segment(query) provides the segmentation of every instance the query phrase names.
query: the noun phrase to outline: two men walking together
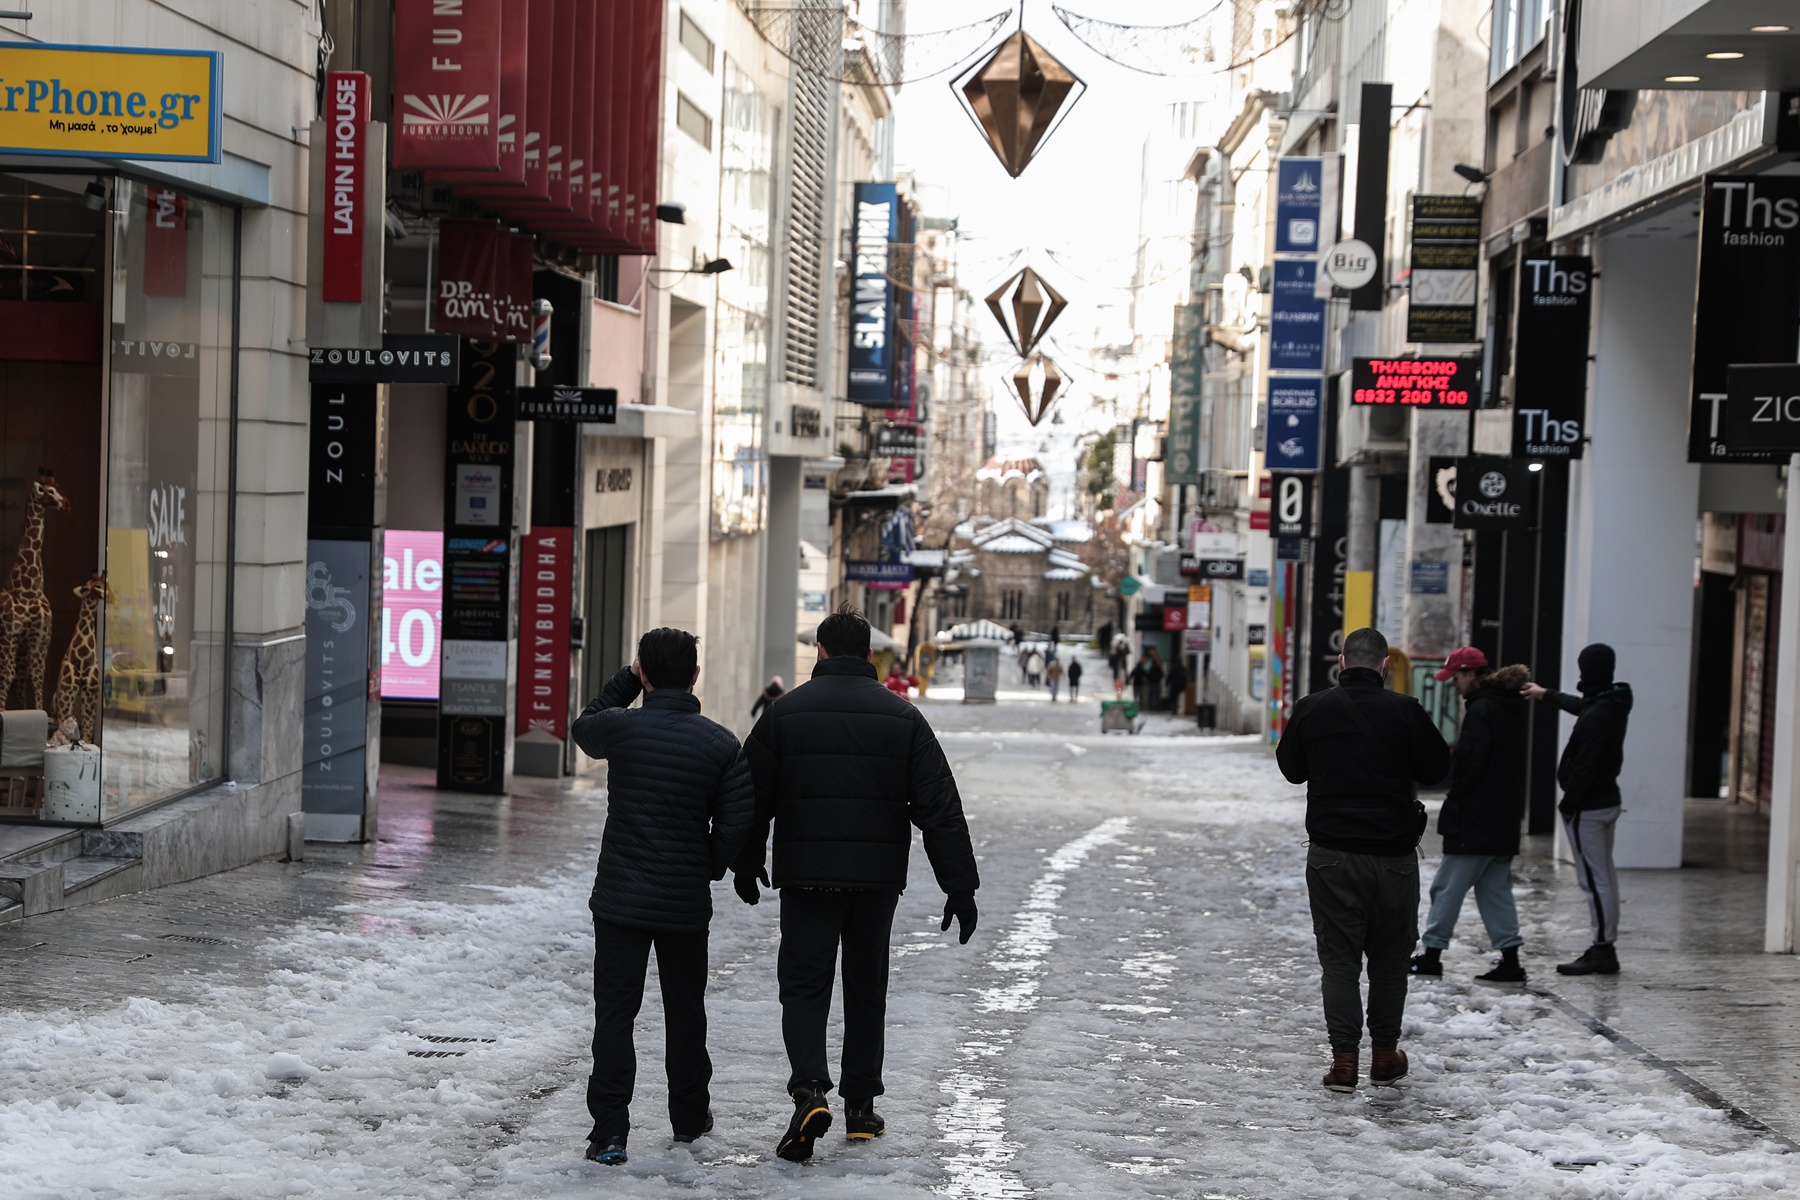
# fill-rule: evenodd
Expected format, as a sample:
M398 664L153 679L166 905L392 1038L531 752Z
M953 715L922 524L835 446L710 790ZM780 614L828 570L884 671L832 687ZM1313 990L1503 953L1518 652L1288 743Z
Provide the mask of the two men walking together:
M676 629L655 629L640 639L638 660L614 676L573 726L583 752L609 761L609 811L591 907L596 921L596 1019L587 1158L612 1165L626 1162L635 1071L631 1029L642 1000L649 951L656 950L668 1032L669 1117L675 1141L689 1142L712 1130L704 994L712 883L734 868L734 890L748 905L761 902L760 882L781 889L778 981L794 1111L776 1149L781 1158L803 1162L833 1122L827 1095L835 1087L826 1053L826 1028L841 949L845 1020L840 1090L851 1140L879 1137L886 1125L872 1105L882 1091L889 937L895 908L906 881L912 827L918 826L939 884L947 896L942 929L956 921L964 944L976 929L979 878L955 780L935 736L917 707L884 687L870 661L870 625L860 614L844 609L820 623L814 678L769 703L742 749L728 730L699 715L697 637ZM775 838L772 874L763 867L771 827ZM644 706L628 708L641 690Z

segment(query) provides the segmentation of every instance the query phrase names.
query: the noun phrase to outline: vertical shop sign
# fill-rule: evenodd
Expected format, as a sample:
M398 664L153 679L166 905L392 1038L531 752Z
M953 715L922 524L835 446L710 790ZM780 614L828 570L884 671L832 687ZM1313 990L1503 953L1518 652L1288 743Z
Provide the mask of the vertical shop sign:
M358 840L362 827L367 777L368 698L370 691L370 541L308 539L305 592L306 676L303 720L302 808L307 815L309 837L336 841Z
M569 729L569 690L571 666L570 625L575 530L563 527L536 527L522 539L521 632L516 734L544 730L559 740L567 737Z
M1310 591L1308 648L1309 670L1306 690L1309 694L1336 685L1344 631L1348 551L1349 469L1328 464L1318 477L1318 536L1309 581ZM1335 462L1335 416L1328 415L1327 464Z
M1694 331L1693 370L1688 462L1786 462L1787 454L1759 449L1729 447L1723 440L1729 368L1733 364L1794 363L1800 316L1800 177L1759 176L1706 178L1701 226L1699 275Z
M504 333L504 324L499 318L501 248L504 238L498 223L487 219L445 219L439 222L438 275L433 314L435 331L481 340L495 340Z
M498 171L456 172L435 172L430 177L433 182L456 184L485 184L504 189L520 186L526 181L523 136L528 95L527 73L529 61L531 7L519 0L512 0L501 7L500 80L496 113L496 140L498 148Z
M1478 278L1482 203L1478 198L1452 195L1414 195L1411 212L1410 295L1406 340L1419 343L1470 342L1481 340L1477 325Z
M1270 370L1322 371L1324 366L1325 303L1313 298L1316 263L1302 260L1278 260L1273 264L1270 327Z
M314 384L311 389L308 507L308 531L314 536L367 536L373 526L377 485L380 411L377 384Z
M395 0L393 14L393 107L396 115L392 156L394 166L401 169L495 171L499 169L499 112L501 81L501 0Z
M1204 368L1204 309L1199 305L1175 306L1171 355L1171 412L1167 445L1165 449L1165 477L1168 484L1200 484L1201 415Z
M1316 254L1320 249L1323 185L1323 165L1320 158L1283 158L1277 166L1276 237L1276 254Z
M852 403L886 406L893 402L894 366L893 342L894 288L888 276L890 243L895 239L898 221L897 187L892 183L864 182L855 184L854 217L854 260L847 394Z
M367 217L365 206L367 133L371 109L370 76L362 72L331 72L327 75L325 132L328 138L322 286L323 299L328 302L360 303L363 299L364 259Z
M1323 401L1323 383L1319 377L1270 378L1267 417L1266 457L1270 470L1288 471L1317 471L1322 466L1321 437Z
M1514 355L1515 392L1513 454L1517 458L1583 458L1587 367L1592 298L1592 259L1584 256L1552 256L1525 259L1520 266L1516 345Z
M526 198L535 201L547 200L549 191L547 156L550 116L552 106L553 62L556 51L555 36L556 0L529 0L529 38L527 59L525 121L521 144Z
M533 340L533 319L532 315L534 254L535 240L532 234L501 234L500 246L502 261L502 293L499 298L498 313L503 327L500 341L527 346Z
M187 207L185 197L172 189L151 187L146 189L146 204L143 275L143 290L146 295L179 297L186 296L187 240Z
M1387 243L1386 227L1393 98L1392 83L1362 83L1359 92L1359 125L1357 149L1357 176L1354 189L1353 238L1372 248L1375 268L1370 282L1352 291L1350 307L1354 311L1381 311L1386 303L1388 273L1385 258Z

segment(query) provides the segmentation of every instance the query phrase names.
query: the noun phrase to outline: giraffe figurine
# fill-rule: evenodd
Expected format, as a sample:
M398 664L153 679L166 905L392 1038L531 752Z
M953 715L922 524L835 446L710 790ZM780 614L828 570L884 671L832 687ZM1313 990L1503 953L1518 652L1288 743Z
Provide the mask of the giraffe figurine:
M93 744L100 697L100 669L97 635L97 616L99 607L106 595L105 573L95 572L87 582L73 590L81 604L75 629L60 666L53 704L51 727L61 729L72 720L78 726L81 741Z
M31 482L25 524L14 563L0 592L0 706L8 704L13 684L23 664L27 709L44 709L45 675L51 631L51 608L44 590L42 551L46 509L68 512L71 504L56 487L52 471L40 467L39 478Z

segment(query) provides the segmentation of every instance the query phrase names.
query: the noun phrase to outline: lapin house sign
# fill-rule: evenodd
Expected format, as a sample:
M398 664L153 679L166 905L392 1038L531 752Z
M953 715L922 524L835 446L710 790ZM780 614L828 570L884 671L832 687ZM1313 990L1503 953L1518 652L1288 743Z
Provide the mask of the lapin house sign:
M1776 451L1732 446L1725 439L1725 412L1731 364L1794 362L1800 318L1800 178L1763 175L1748 177L1708 177L1704 191L1694 342L1688 462L1779 462L1788 456Z
M370 76L362 72L330 72L327 77L326 131L329 136L324 234L322 294L326 302L360 303L363 299L365 227L366 151L371 105Z
M1592 261L1584 256L1555 256L1525 259L1519 270L1518 327L1515 355L1515 394L1513 452L1515 457L1573 459L1583 457L1587 361L1592 299Z
M501 0L395 0L393 14L393 89L396 120L393 138L393 164L399 169L500 170L498 114L501 85Z

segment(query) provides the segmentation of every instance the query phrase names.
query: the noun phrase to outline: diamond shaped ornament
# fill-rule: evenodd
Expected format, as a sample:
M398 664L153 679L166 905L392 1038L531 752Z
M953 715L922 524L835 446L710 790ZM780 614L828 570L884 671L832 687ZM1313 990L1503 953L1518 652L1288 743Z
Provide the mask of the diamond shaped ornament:
M1047 357L1035 354L1024 360L1014 374L1012 381L1027 420L1033 427L1037 426L1050 411L1063 384L1063 378Z
M1004 168L1015 179L1025 170L1054 126L1059 115L1078 100L1086 85L1021 29L1006 40L984 64L959 85L962 94Z
M986 304L1020 356L1029 356L1068 305L1066 299L1027 266L1010 278L986 298ZM1001 303L1011 293L1007 306Z

